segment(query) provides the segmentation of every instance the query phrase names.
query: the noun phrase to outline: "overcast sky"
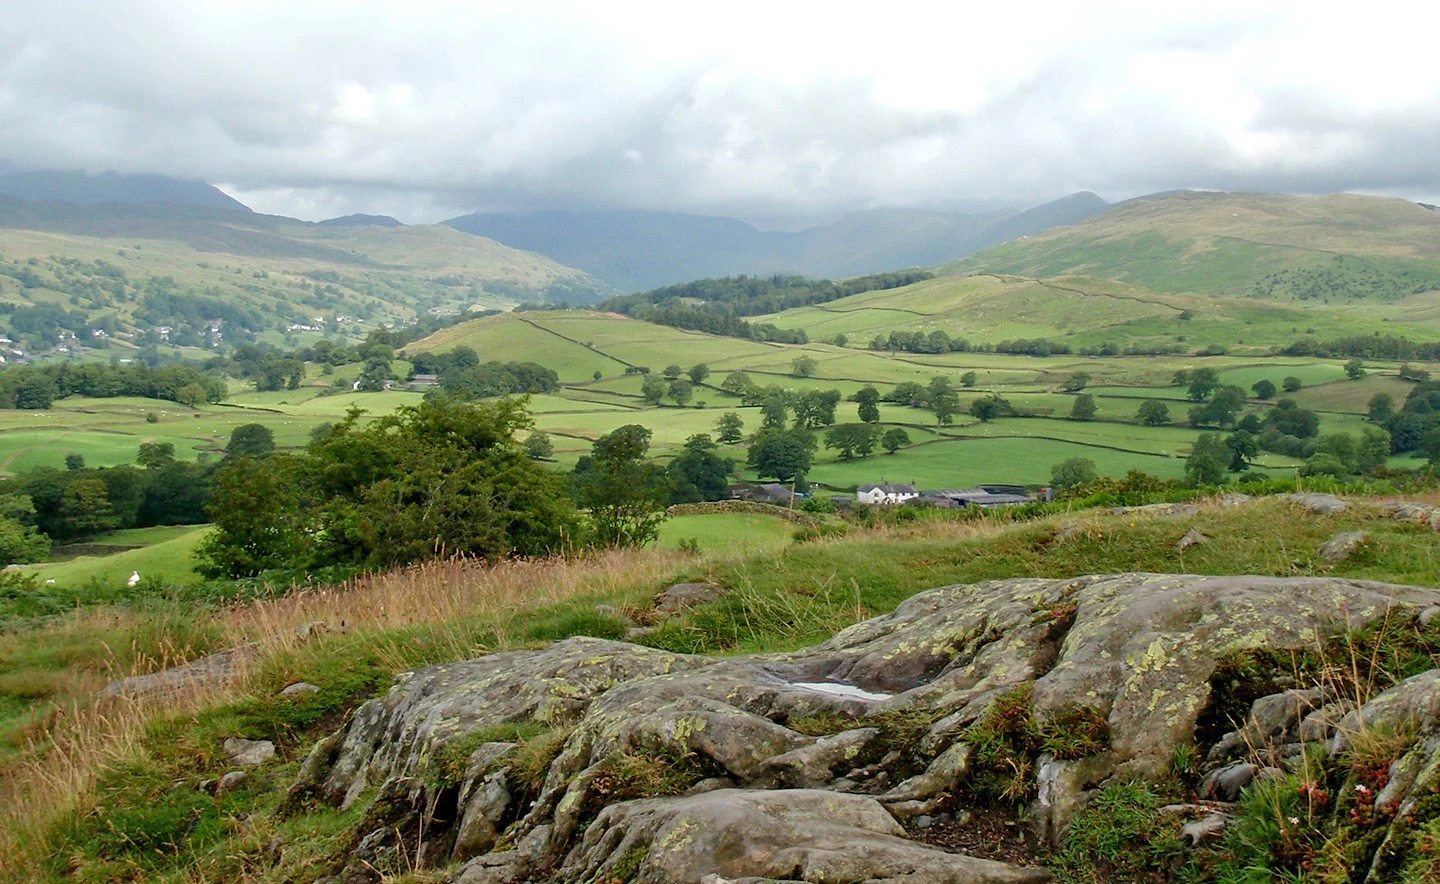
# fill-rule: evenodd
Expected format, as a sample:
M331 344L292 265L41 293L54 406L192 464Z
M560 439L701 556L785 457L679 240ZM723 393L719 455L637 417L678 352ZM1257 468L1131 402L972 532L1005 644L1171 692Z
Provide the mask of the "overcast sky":
M1111 199L1171 188L1321 192L1352 190L1435 200L1440 194L1440 14L1407 5L1210 3L1194 11L1165 9L1172 4L973 3L568 3L148 0L6 2L0 32L0 157L24 167L157 172L208 179L257 209L315 219L360 210L428 222L471 210L558 207L643 208L726 214L777 224L878 206L1023 206L1087 188Z

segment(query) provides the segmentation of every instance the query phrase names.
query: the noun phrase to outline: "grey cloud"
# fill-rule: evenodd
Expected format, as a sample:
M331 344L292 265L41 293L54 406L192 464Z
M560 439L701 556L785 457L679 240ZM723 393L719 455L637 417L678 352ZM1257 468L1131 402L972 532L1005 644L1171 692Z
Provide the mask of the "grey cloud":
M730 18L619 6L603 19L562 4L203 4L151 2L24 4L0 35L0 152L17 165L159 172L207 178L265 209L312 217L366 210L426 221L469 210L567 206L656 208L762 217L823 216L880 205L1024 204L1087 188L1113 198L1175 187L1294 191L1371 190L1428 198L1440 193L1440 72L1413 65L1399 100L1384 75L1412 46L1375 46L1294 6L1157 13L1153 6L1117 7L1102 15L1059 6L957 14L931 27L905 7L892 12L912 29L904 39L885 9L848 28L775 24L765 6L727 10ZM1354 65L1376 101L1340 95L1333 69L1339 57ZM1406 33L1423 33L1426 22L1410 21Z

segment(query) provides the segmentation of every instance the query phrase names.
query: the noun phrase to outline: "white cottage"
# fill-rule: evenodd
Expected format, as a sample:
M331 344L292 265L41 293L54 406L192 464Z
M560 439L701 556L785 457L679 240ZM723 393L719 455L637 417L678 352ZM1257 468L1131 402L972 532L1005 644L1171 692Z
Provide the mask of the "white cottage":
M861 504L874 505L896 505L917 497L919 493L915 486L910 484L859 485L856 494L857 502Z

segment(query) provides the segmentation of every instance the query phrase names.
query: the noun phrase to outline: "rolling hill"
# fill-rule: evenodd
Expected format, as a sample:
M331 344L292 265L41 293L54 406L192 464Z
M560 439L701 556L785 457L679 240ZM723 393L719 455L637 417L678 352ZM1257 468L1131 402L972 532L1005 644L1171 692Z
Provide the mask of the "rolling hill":
M1023 212L947 213L913 209L883 209L850 215L830 224L794 232L762 231L737 219L656 212L539 212L527 214L473 214L450 219L444 224L516 247L545 254L565 264L580 268L624 291L638 291L705 277L786 272L833 278L938 264L1018 236L1036 233L1059 224L1070 224L1104 211L1109 205L1093 193L1080 193Z
M111 171L93 175L77 171L26 171L0 173L0 194L35 202L63 202L82 205L109 203L165 203L249 212L249 208L206 182L151 174L123 174Z
M1119 280L1158 292L1193 293L1274 301L1335 302L1373 301L1393 303L1440 289L1440 212L1404 200L1347 194L1308 196L1182 192L1130 201L1066 228L1048 230L985 251L953 266L957 270L981 270L1034 277L1078 276Z
M83 204L0 197L0 328L30 351L43 351L70 335L105 331L107 345L148 342L200 346L213 342L212 321L221 320L226 341L280 335L300 325L348 333L430 312L456 312L475 307L507 307L524 300L589 303L611 292L586 274L544 257L439 225L320 224L226 208L157 202ZM159 327L172 329L155 340Z

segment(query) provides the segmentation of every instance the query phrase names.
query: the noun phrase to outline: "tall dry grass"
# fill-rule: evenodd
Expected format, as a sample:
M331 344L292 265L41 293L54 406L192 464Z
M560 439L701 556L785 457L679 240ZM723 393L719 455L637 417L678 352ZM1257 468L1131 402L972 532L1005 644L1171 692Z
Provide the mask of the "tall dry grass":
M246 697L252 690L250 675L270 656L297 649L312 631L299 628L319 623L351 633L377 633L417 626L432 626L456 660L476 652L467 631L453 624L489 617L497 634L517 633L528 609L578 598L651 588L667 577L685 559L681 554L654 550L612 550L577 557L508 561L496 564L460 559L437 561L356 579L330 588L298 588L280 597L246 603L200 618L220 631L222 647L253 646L253 651L229 683L193 685L156 699L99 698L97 692L107 679L152 672L196 657L195 647L162 644L160 652L145 654L134 648L111 648L103 679L92 675L33 729L21 758L0 769L0 880L23 880L46 859L46 833L66 814L93 807L95 783L107 771L143 754L142 738L148 725L159 717L191 714ZM93 613L81 618L106 618L114 614ZM396 653L396 666L401 667L404 654Z

